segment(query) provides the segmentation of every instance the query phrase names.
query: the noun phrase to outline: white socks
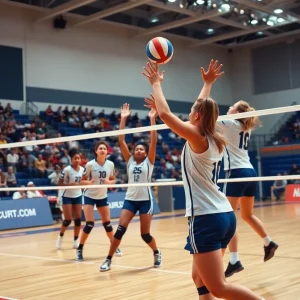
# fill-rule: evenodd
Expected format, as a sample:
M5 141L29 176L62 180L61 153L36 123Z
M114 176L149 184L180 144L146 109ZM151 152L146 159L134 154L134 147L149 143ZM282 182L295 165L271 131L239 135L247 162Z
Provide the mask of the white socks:
M230 258L229 260L232 265L236 264L235 263L239 261L239 257L238 252L230 252Z
M270 242L272 241L270 237L268 236L267 236L263 238L264 245L265 247L269 246Z

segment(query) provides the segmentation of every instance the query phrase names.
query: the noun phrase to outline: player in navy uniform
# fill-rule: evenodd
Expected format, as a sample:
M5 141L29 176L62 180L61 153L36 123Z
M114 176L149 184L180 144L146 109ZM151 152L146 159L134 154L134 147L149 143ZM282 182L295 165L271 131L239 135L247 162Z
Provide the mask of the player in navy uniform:
M81 261L83 260L83 246L94 226L94 207L95 205L101 217L103 226L109 239L112 240L114 234L110 219L110 209L107 200L107 188L93 188L92 185L111 184L116 182L114 170L114 163L111 161L106 159L108 146L105 142L101 141L96 143L94 150L96 155L96 159L90 161L86 164L81 181L81 185L91 185L91 188L86 189L84 192L84 196L83 200L84 204L84 212L86 224L81 233L79 245L76 252L76 260ZM123 255L120 249L116 249L116 254L119 256Z
M219 189L217 181L225 146L225 139L216 131L216 124L219 113L218 105L210 98L198 98L191 109L188 122L184 122L172 113L164 96L161 85L165 72L159 73L157 64L148 63L143 73L149 80L154 92L155 103L159 116L166 125L178 135L187 140L182 153L182 160L183 178L186 201L186 215L189 221L189 233L186 248L193 256L192 276L195 283L201 300L211 300L215 297L223 299L238 299L259 300L263 299L247 288L226 282L224 274L222 252L223 254L236 229L236 219L232 208L226 197Z
M74 239L73 248L77 249L78 245L78 238L80 230L81 222L82 198L82 190L78 187L78 189L66 190L62 191L62 206L63 210L64 218L58 238L56 244L57 249L61 249L64 233L67 228L71 223L72 217L72 213L74 218ZM69 155L71 159L71 165L64 168L61 174L58 185L63 186L80 186L80 183L84 168L80 166L81 158L79 153L77 149L74 148L69 151Z
M261 124L257 117L250 117L242 119L220 121L219 123L227 143L224 155L224 169L226 173L226 179L238 178L257 177L257 173L251 163L248 152L248 147L252 131ZM254 202L257 190L257 181L245 182L225 183L224 187L224 191L235 212L240 204L241 216L263 240L264 244L264 260L265 262L272 258L278 246L268 235L263 224L253 213ZM222 66L216 61L212 60L207 71L201 68L204 85L201 93L209 97L213 82L223 73L219 73ZM230 256L230 260L227 268L224 276L229 277L238 272L244 269L239 259L238 252L238 236L237 232L229 244ZM234 114L252 111L255 111L246 101L239 101L229 108L228 114Z
M117 229L110 247L108 255L105 261L100 267L100 271L106 271L110 270L112 257L115 251L121 242L122 237L125 233L130 222L137 212L139 212L141 227L141 236L142 238L152 250L154 255L154 267L160 267L162 262L161 252L157 247L155 239L151 236L150 231L151 223L153 212L153 200L150 188L145 186L143 187L128 187L124 203L120 217L118 229ZM156 155L157 131L151 131L151 138L148 152L147 146L143 144L137 144L134 149L132 156L125 141L125 135L119 135L119 142L122 154L127 162L128 183L150 183L155 161ZM121 116L120 129L125 129L126 121L130 113L130 109L129 104L124 104L121 110ZM156 125L157 110L154 107L149 113L151 125Z

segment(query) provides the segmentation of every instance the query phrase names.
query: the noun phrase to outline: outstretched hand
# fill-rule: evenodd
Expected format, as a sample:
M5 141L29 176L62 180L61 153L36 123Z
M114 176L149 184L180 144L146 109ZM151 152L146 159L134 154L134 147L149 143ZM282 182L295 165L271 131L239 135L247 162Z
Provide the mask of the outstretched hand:
M151 99L145 97L144 99L146 103L144 106L150 109L151 109L149 113L149 117L150 119L152 118L156 118L158 114L156 107L155 100L154 96L151 93L150 95Z
M130 105L127 103L126 103L122 106L121 107L121 118L127 118L131 113L130 109Z
M209 66L207 71L206 72L202 66L201 68L202 78L205 83L209 84L213 84L218 78L224 74L224 71L220 72L223 66L221 63L220 65L217 59L216 61L212 59L210 62Z
M146 67L144 67L144 71L142 74L146 77L147 77L151 85L155 84L156 83L161 83L163 80L165 71L159 72L158 64L157 63L153 63L147 62Z

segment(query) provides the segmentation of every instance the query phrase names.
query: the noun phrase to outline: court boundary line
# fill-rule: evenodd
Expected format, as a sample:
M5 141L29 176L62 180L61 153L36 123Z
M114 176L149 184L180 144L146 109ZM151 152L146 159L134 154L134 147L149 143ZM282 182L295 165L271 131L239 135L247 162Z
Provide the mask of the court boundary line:
M29 235L40 234L45 233L56 232L60 231L60 227L49 227L51 228L37 229L32 229L16 232L12 231L15 230L20 230L18 229L12 229L11 232L8 232L0 234L0 239L7 238ZM292 204L300 204L300 201L290 201L292 202L264 203L255 203L254 208L285 205ZM176 214L162 216L158 215L154 215L152 221L175 218L185 217L185 213L174 213ZM112 225L118 225L119 223L119 219L116 219L112 221L111 222ZM97 220L94 227L101 227L102 223ZM139 222L139 218L134 218L131 222L131 223L135 223ZM75 226L70 226L69 225L68 230L73 230Z
M100 262L94 261L83 261L79 262L75 260L68 259L54 258L50 257L36 256L17 254L6 253L0 252L0 256L15 257L27 259L31 259L49 261L65 262L67 263L78 264L95 265L99 264L100 267ZM152 266L146 266L141 267L129 266L120 265L116 264L112 264L112 267L115 267L123 269L144 270L148 270L154 272L171 274L176 275L191 275L191 272L178 271L174 271L157 268L155 268ZM100 270L99 273L101 273Z

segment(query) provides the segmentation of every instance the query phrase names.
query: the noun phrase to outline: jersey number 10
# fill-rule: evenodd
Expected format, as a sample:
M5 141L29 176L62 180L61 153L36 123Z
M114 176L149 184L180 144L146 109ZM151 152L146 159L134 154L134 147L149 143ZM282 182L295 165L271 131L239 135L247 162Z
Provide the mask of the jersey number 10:
M247 132L243 132L243 131L238 135L240 135L240 139L239 148L241 149L248 150L249 144L249 133Z

